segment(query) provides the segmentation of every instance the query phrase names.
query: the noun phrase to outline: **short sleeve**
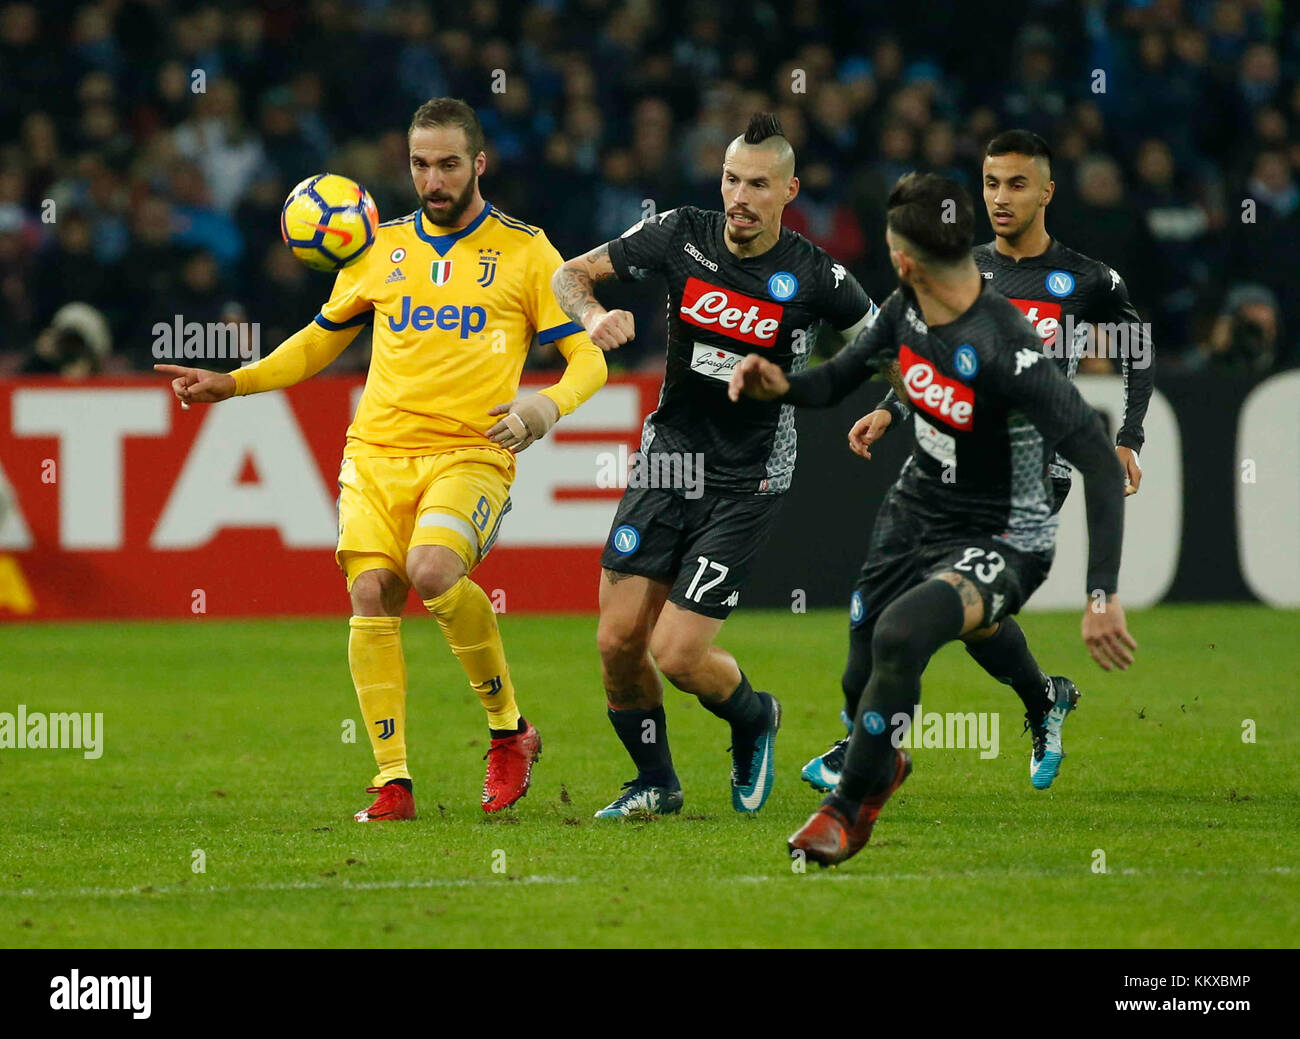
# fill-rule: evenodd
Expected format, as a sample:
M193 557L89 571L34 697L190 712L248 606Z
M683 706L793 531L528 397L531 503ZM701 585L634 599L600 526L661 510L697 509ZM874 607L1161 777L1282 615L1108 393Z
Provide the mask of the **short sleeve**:
M525 315L536 332L539 343L546 344L581 331L581 327L570 319L561 309L552 289L551 278L563 263L562 257L540 229L532 243L528 279L524 294Z
M873 321L878 309L856 278L841 265L828 256L823 258L826 265L821 317L843 335L847 341L851 341Z
M618 238L608 243L610 259L616 274L622 280L640 280L654 273L664 271L672 240L682 219L683 209L673 209L646 218L631 227Z
M373 313L373 303L366 288L369 280L364 276L370 265L370 256L374 253L376 246L372 247L361 261L341 270L336 277L331 295L315 319L316 323L327 330L334 331L366 324L371 320Z

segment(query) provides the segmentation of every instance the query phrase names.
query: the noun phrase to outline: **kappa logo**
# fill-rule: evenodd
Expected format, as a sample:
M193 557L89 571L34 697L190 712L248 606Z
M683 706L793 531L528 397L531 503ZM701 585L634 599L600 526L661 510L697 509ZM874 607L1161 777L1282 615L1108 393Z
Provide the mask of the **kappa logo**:
M774 347L784 310L782 306L719 287L691 276L684 286L679 314L683 321L760 347Z
M846 269L840 263L834 263L831 267L831 273L834 279L833 288L838 288L841 282L847 275Z
M1016 366L1013 374L1018 375L1023 371L1042 359L1043 354L1026 348L1016 352Z
M1040 339L1046 344L1055 343L1061 322L1062 308L1060 303L1048 301L1038 301L1009 297L1009 301L1019 309L1034 328Z
M1120 277L1114 269L1107 267L1106 269L1109 275L1111 282L1111 291L1114 291L1120 285Z
M736 607L738 603L739 594L738 590L733 590L733 592L723 600L723 606Z
M930 362L918 355L906 345L900 345L899 362L904 384L909 396L916 406L951 427L968 432L973 426L974 391L971 387L939 374Z
M991 616L997 616L1002 609L1005 602L1005 596L1000 593L995 592L992 596L991 611Z
M703 266L715 273L718 271L718 264L704 256L692 243L688 242L684 244L683 250L690 256Z

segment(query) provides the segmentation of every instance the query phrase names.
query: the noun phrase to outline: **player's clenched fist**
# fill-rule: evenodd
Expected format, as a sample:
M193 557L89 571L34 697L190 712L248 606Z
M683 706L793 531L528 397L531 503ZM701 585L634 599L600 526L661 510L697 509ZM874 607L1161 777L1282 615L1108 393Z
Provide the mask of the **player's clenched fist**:
M886 430L892 422L892 413L887 409L878 409L859 419L853 426L848 435L849 444L852 451L867 459L871 458L870 447Z
M164 374L173 376L172 388L183 409L188 410L190 403L217 403L235 395L236 387L234 378L230 374L166 364L156 364L153 369Z
M623 310L604 311L589 318L586 326L586 330L593 343L605 351L616 349L633 339L635 334L633 313Z
M749 354L733 370L728 389L728 396L733 401L738 401L741 394L760 400L768 401L784 395L789 390L789 383L783 370L777 365L756 354Z
M488 411L489 416L504 416L487 431L487 437L516 454L547 434L560 418L559 409L553 400L541 393L533 393L506 404L498 404Z

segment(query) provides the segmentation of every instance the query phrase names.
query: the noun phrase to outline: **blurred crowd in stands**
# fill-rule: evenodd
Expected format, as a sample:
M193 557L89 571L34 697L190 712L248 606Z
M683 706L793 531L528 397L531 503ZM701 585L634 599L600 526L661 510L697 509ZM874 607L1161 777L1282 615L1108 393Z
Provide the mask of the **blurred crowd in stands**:
M415 209L404 136L412 111L429 96L458 95L477 107L491 146L483 195L508 213L542 227L566 258L618 235L646 211L688 204L717 208L722 151L755 110L777 111L797 151L802 189L785 220L848 266L878 301L896 284L883 245L883 203L896 177L912 169L943 171L976 193L980 242L992 237L978 201L981 148L1000 129L1023 126L1046 136L1056 154L1049 233L1120 271L1155 338L1159 373L1202 368L1257 374L1300 362L1300 4L1281 0L1007 0L1003 3L900 4L846 0L755 0L742 4L640 0L512 0L196 3L162 0L43 1L0 5L0 374L147 370L157 321L259 321L265 350L312 319L331 289L330 278L302 268L278 239L278 209L290 186L316 171L343 172L367 185L386 220ZM609 360L616 369L654 368L663 362L663 292L639 285L612 287L610 299L638 314L639 338ZM341 371L365 369L367 333L336 363ZM538 348L533 364L557 363Z

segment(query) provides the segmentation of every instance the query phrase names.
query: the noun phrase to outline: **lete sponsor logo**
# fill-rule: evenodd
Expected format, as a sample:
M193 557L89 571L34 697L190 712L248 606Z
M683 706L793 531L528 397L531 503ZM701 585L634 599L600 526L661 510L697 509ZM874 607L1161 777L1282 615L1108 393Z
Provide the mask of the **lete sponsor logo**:
M1061 304L1049 301L1040 301L1009 297L1009 301L1021 311L1044 343L1051 344L1056 342L1058 330L1061 322L1062 308Z
M915 406L952 427L967 432L973 428L974 391L971 387L939 374L930 362L914 353L907 345L901 345L899 353L899 362L904 384Z
M679 313L683 320L695 325L759 347L772 347L775 343L784 309L780 304L753 298L732 290L723 289L691 276L685 284Z

